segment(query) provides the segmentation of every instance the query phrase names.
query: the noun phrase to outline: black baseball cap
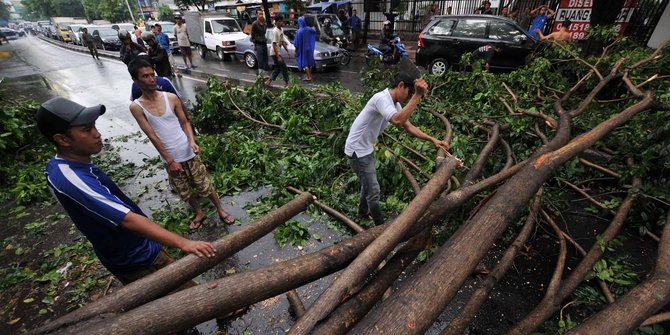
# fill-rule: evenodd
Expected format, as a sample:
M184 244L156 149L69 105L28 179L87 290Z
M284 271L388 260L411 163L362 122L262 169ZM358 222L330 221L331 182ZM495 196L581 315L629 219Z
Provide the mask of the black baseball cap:
M52 140L53 135L65 133L69 127L80 126L93 123L100 115L104 114L106 109L104 105L99 105L91 107L85 107L77 103L62 97L55 97L43 103L38 110L36 116L37 125L42 133L47 139Z

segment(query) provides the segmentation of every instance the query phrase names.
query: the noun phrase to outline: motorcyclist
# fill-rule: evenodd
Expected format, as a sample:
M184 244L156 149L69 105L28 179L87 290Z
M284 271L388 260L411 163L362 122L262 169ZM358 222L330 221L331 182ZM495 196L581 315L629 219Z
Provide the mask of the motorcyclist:
M331 21L328 17L323 21L323 25L322 32L320 35L320 41L324 42L328 44L332 44L335 39L331 25Z
M159 43L155 35L152 32L146 31L141 34L141 38L144 42L148 50L148 56L150 57L152 65L154 65L155 70L158 75L164 77L172 77L172 72L167 52Z
M393 33L390 27L390 21L387 20L383 22L383 28L380 35L380 39L379 50L386 54L394 51L394 48L392 47L394 38Z
M130 33L125 29L120 29L118 32L118 36L122 44L120 52L120 58L125 64L129 64L136 56L143 52L146 52L146 49L137 43L133 42L131 38Z

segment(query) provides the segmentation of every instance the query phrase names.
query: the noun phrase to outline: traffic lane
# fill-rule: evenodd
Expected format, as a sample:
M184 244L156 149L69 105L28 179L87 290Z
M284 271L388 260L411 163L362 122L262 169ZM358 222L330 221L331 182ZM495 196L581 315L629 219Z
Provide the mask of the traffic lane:
M253 83L256 79L258 73L258 69L251 69L246 66L243 57L239 56L233 57L228 61L220 61L213 52L209 52L203 60L194 49L192 55L196 69L186 71L186 73L210 75L214 75L218 77L237 79L246 83ZM365 60L363 56L359 54L352 54L352 61L346 66L341 66L313 73L313 81L309 83L302 81L301 85L308 87L314 87L320 84L325 84L335 82L340 82L342 86L355 93L362 92L362 84L360 78L360 72L365 65ZM183 60L183 56L179 54L173 54L179 68L184 68L185 64ZM294 69L289 69L292 74L299 80L303 78L305 74Z
M14 75L9 79L21 84L23 92L16 92L42 102L56 95L70 99L86 106L101 104L106 106L106 112L97 120L96 125L103 138L109 140L112 145L121 148L119 152L123 160L142 166L146 158L157 157L158 153L141 132L136 122L129 111L132 80L125 65L120 60L104 59L95 62L90 55L62 48L36 38L28 38L12 41L9 46L1 45L9 52L10 57L0 60L0 76ZM195 101L196 92L206 90L205 81L185 76L176 81L175 85L185 99ZM164 174L158 173L154 177L136 178L135 183L128 185L125 190L129 195L145 187L152 187L158 181L163 182ZM144 200L139 203L140 208L148 213L154 208L161 206L164 198L172 195L168 193L158 195L149 200ZM166 181L163 188L167 189Z
M58 94L84 105L104 104L107 108L106 116L119 118L134 125L134 120L128 111L132 81L126 66L120 60L103 58L99 61L95 60L87 53L83 53L62 48L34 37L29 37L11 42L10 51L14 56L8 60L8 66L3 65L0 69L0 76L12 78L17 78L37 73L43 76L49 87ZM196 92L202 92L205 87L205 80L185 76L173 82L185 100L195 101Z

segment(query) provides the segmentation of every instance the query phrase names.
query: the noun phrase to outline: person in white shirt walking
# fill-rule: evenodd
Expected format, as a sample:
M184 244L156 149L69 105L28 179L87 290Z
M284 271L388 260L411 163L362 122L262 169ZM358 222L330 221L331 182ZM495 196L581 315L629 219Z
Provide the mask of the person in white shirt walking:
M266 86L270 86L271 82L275 80L281 72L282 75L285 82L285 86L289 86L289 78L287 65L281 53L282 46L286 51L287 57L290 57L290 53L288 49L288 46L284 38L283 29L283 16L279 14L275 16L275 27L274 27L271 35L272 39L272 45L271 56L274 62L274 69L270 78L266 80Z

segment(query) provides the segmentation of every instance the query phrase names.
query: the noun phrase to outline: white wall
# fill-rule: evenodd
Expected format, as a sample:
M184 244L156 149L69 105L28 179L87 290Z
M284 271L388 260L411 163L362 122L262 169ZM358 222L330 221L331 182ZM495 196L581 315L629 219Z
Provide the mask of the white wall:
M653 33L652 34L648 43L648 46L655 49L663 42L670 37L670 6L666 6L666 7Z

